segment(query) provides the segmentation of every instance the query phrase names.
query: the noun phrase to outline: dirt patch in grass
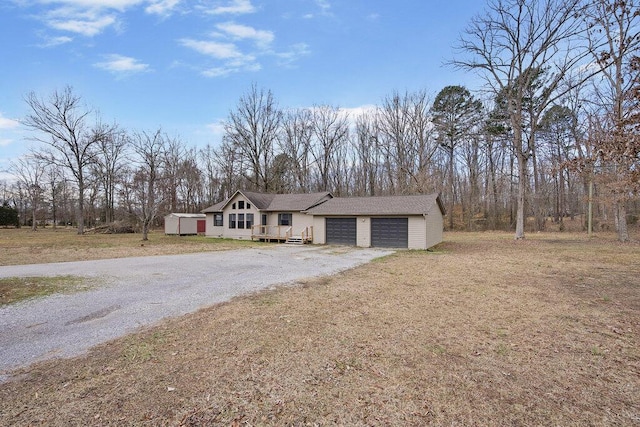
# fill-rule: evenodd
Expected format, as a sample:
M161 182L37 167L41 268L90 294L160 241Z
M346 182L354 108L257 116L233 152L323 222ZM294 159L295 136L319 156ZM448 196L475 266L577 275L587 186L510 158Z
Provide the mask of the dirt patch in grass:
M1 306L33 298L41 297L56 293L69 292L75 292L88 289L90 285L85 279L73 276L57 276L53 277L18 277L0 278L0 308Z
M265 243L240 240L209 238L204 236L182 236L166 235L160 231L150 233L148 241L142 241L142 234L100 234L88 233L80 236L72 228L42 229L34 232L29 229L0 229L0 265L22 265L27 264L89 260L141 256L162 255L236 249L257 246Z
M640 424L640 245L618 244L611 237L588 240L581 235L537 235L516 243L508 233L450 233L434 252L406 251L337 275L244 297L188 315L98 347L86 357L42 363L20 372L18 378L0 385L0 424L7 425L444 425L607 425L632 426Z

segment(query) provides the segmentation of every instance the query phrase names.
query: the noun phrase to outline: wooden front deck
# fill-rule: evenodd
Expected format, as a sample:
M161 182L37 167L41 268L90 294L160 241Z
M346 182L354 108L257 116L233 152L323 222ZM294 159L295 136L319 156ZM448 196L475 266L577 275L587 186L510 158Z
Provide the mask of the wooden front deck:
M307 243L311 243L313 240L313 227L306 227L300 231L294 230L292 226L260 225L253 225L251 232L251 239L255 240L271 242L276 241L276 242Z

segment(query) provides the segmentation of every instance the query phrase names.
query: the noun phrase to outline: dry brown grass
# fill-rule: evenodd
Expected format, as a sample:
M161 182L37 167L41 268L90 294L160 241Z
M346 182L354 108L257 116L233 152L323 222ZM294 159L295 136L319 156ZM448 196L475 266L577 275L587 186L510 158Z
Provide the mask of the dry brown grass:
M75 292L89 289L91 285L90 281L79 277L71 276L66 276L44 277L18 277L0 278L0 307L27 299L41 297L56 293L71 292Z
M74 261L141 256L161 255L232 249L261 244L257 242L223 239L215 239L202 236L182 236L166 235L161 231L151 232L147 241L142 241L142 234L99 234L87 233L79 236L74 228L40 229L34 232L27 228L16 229L10 228L0 229L0 265L17 265L39 263Z
M526 241L514 242L511 234L494 233L452 234L432 253L410 250L337 275L236 299L171 321L95 348L87 357L39 364L20 373L18 378L0 386L0 425L21 425L484 425L632 426L640 424L640 245L616 243L608 234L589 241L581 234L532 234Z

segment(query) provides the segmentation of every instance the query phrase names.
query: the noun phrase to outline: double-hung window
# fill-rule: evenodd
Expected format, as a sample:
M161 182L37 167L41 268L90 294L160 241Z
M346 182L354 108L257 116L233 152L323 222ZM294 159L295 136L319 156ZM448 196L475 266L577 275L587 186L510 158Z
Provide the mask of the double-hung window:
M245 227L245 225L244 214L238 214L238 218L237 227L239 229L244 229Z
M252 213L247 213L245 222L246 226L247 229L251 229L253 225L254 221L254 214Z
M214 226L223 226L223 214L221 213L218 213L214 214Z
M235 229L236 227L236 214L229 214L229 228L231 229Z
M283 226L291 226L292 224L292 214L290 213L279 213L278 216L278 225Z

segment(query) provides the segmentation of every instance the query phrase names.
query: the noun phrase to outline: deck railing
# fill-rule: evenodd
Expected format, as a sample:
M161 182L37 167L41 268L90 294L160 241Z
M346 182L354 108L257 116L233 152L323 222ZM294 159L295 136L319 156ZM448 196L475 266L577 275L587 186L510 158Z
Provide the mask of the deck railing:
M289 237L291 237L291 226L267 225L253 225L252 227L251 236L252 240L256 239L275 240L285 240Z
M301 237L305 242L313 242L313 226L308 226L301 230L299 234L294 235L291 226L267 225L253 225L251 231L251 236L252 240L280 240L284 241L292 237Z
M301 235L301 236L304 241L313 242L313 226L309 226L302 230Z

